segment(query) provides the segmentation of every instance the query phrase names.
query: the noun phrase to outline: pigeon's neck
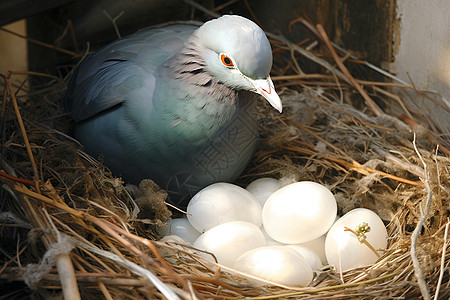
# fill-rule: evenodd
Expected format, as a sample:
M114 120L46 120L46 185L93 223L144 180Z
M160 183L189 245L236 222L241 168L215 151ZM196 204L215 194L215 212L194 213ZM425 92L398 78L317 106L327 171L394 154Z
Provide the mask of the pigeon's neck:
M237 111L238 92L221 83L206 70L206 64L202 56L204 50L194 34L180 51L175 54L159 67L154 97L154 108L152 112L155 118L161 119L161 124L175 132L171 137L176 137L172 144L182 145L181 149L195 145L203 145L205 140L212 139L230 122Z
M205 49L200 42L196 34L194 33L183 48L169 59L163 66L163 70L161 70L172 86L178 90L184 101L190 102L189 104L197 107L203 110L207 115L226 115L235 110L235 105L238 98L238 92L221 82L207 71L206 63L203 57Z

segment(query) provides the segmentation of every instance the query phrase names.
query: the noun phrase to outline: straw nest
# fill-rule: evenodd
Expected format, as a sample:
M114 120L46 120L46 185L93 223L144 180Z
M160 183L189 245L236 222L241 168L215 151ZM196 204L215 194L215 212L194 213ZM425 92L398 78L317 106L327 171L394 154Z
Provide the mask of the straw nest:
M82 299L143 299L158 298L205 299L209 298L228 299L248 298L254 299L289 298L312 299L409 299L438 297L446 300L450 294L449 278L450 244L448 237L450 192L449 128L422 107L428 107L449 117L449 110L436 94L417 90L386 73L384 82L371 82L355 78L348 69L361 74L381 71L366 62L358 60L332 45L322 27L308 25L316 34L318 44L300 47L280 37L270 35L275 57L273 79L281 96L285 110L281 115L263 103L259 108L261 144L253 160L237 184L244 185L261 176L270 176L283 179L286 183L298 180L311 180L327 185L336 196L340 214L357 207L366 207L378 213L387 224L389 236L388 248L374 265L339 273L328 267L316 273L311 286L297 289L277 286L257 286L236 275L222 272L218 265L210 264L185 243L161 242L156 230L172 216L164 201L166 194L149 180L145 180L137 187L126 187L119 178L115 178L101 162L84 153L82 147L67 134L69 121L62 109L65 88L68 78L57 78L43 74L27 73L40 84L19 98L14 94L24 86L15 83L16 73L6 74L2 88L2 138L0 178L2 183L0 271L3 293L12 299L30 297L36 299L56 297L62 293L66 299L77 299L78 290ZM308 64L321 67L315 74L305 74L297 62L302 59L302 67Z

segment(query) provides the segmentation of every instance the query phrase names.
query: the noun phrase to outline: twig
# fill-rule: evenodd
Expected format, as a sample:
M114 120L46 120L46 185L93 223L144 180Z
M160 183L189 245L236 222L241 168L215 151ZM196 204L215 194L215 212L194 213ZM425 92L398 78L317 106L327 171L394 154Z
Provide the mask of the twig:
M180 298L164 283L158 278L150 271L124 258L112 253L102 250L98 248L74 239L72 239L73 243L80 247L114 261L127 268L132 272L138 275L146 278L166 297L170 300L179 300Z
M183 215L187 215L187 212L183 210L168 202L164 202L166 206L168 206L173 209L179 211L179 212L185 214Z
M15 112L22 134L29 158L32 165L34 177L34 185L37 192L39 193L39 175L38 171L31 148L26 131L24 125L18 105L13 88L12 87L11 80L10 80L12 73L11 71L8 71L6 78L7 83L9 92L10 95L13 103L13 105Z
M372 86L373 89L388 97L397 101L402 108L410 119L413 119L412 115L406 107L405 104L399 96L391 93L387 91L376 86Z
M375 254L377 258L380 258L380 255L374 247L365 239L361 241ZM344 229L344 231L348 231L354 234L358 239L359 241L359 234L354 230L345 226Z
M436 165L436 169L438 185L442 191L443 191L448 194L450 194L450 190L443 186L441 180L440 171L438 163L438 157L439 145L437 145L435 153L434 158Z
M124 11L121 11L116 17L112 18L105 9L103 12L112 23L113 26L117 36L118 36L119 40L121 37L121 35L118 27L116 23L117 20L123 15Z
M0 30L19 37L25 39L30 42L58 51L72 56L77 57L81 56L81 55L75 52L71 51L55 46L54 45L43 42L24 36L9 30L3 27L0 27Z
M220 14L214 12L195 2L190 0L181 0L184 2L192 6L197 9L198 9L208 15L214 18L216 18L220 17Z
M28 245L25 245L21 250L17 252L17 254L8 261L4 263L3 267L1 268L0 269L0 276L3 272L7 267L7 266L15 260L19 258L19 257L28 247Z
M322 25L318 23L317 29L321 37L334 59L340 70L342 71L365 100L370 109L371 109L377 117L383 114L380 109L375 103L367 94L364 90L356 81L342 62L339 58L335 50L331 44L329 39Z
M391 79L401 84L403 87L412 88L412 86L398 77L366 61L362 61L352 54L352 53L336 44L336 43L330 41L331 45L338 50L343 53L348 57L357 62L365 65L375 71L386 77ZM301 23L317 36L320 37L320 35L316 29L311 23L311 22L307 20L303 17L300 17L291 22L289 25L290 30L293 25L297 23Z
M443 109L450 113L450 106L435 99L428 96L424 91L419 91L421 90L417 89L408 71L406 74L408 77L411 83L411 85L414 91L419 94L425 97L430 100Z
M77 280L80 286L84 285L88 285L92 286L92 283L97 283L98 279L109 286L114 286L121 287L119 286L134 287L142 287L149 283L144 278L140 279L128 278L123 277L132 277L122 274L93 273L83 272L76 272ZM0 279L4 279L9 281L24 281L23 272L24 268L10 267L9 272L5 272L2 274L0 274ZM48 281L55 281L54 285L59 284L59 277L55 274L47 274L43 276L43 280ZM92 253L83 248L79 248L88 253Z
M397 82L406 87L407 87L411 88L412 86L398 77L374 65L369 62L365 61L362 62L362 63L373 70ZM338 45L334 43L331 44L337 49L342 52L350 55L349 57L355 60L359 59Z
M304 49L289 41L285 38L268 32L266 32L266 35L270 38L281 42L285 44L290 48L294 49L296 51L300 54L312 61L323 67L336 77L340 78L345 81L349 84L351 84L351 83L347 77L341 72L335 68L327 61L323 59L316 56L310 52Z
M420 167L415 164L409 162L406 158L402 156L404 160L399 159L401 158L396 157L380 148L380 147L372 143L370 145L373 150L384 157L387 163L397 165L403 169L418 177L420 177L424 175L424 170Z
M98 278L97 281L97 283L106 300L112 300L114 299L111 295L106 286L101 279Z
M319 74L295 74L289 75L271 76L272 81L288 80L303 79L315 79L313 78L333 79L333 76L317 73ZM379 87L377 86L388 87L409 88L409 86L406 86L399 83L370 81L359 79L355 79L359 84L373 87L374 86ZM393 94L389 93L388 97L394 96ZM387 92L384 89L383 92Z
M277 294L265 296L255 297L249 297L248 300L260 300L275 299L286 298L304 294L313 294L326 291L330 291L334 290L343 289L360 286L364 285L368 285L370 284L388 279L397 275L396 273L391 273L379 277L367 280L354 283L350 283L331 286L322 287L316 288L306 288L301 291L297 291L293 292ZM228 299L225 296L224 299Z
M34 182L29 180L16 177L3 172L0 172L0 176L8 179L14 181L25 184L32 186L34 185Z
M31 75L40 76L44 77L51 78L61 83L63 82L59 77L49 74L39 72L29 71L13 71L13 74L16 75Z
M396 181L415 186L423 187L424 186L423 182L419 181L414 181L399 177L382 171L370 168L365 167L352 159L352 162L348 162L342 159L336 157L328 156L308 150L296 147L290 146L281 146L281 148L292 151L309 155L316 155L328 160L336 163L341 165L349 170L353 170L359 173L367 176L367 175L375 173L383 177L391 179Z
M121 236L122 235L140 242L148 247L153 253L158 260L161 265L161 271L167 274L171 275L175 277L179 283L184 284L184 280L179 276L173 270L166 260L162 257L156 248L153 243L146 239L136 235L128 232L119 227L112 224L106 221L98 219L92 216L86 214L85 217L89 220L97 225L106 231L129 248L139 256L144 256L144 253L138 249L127 240ZM153 263L153 259L149 258Z
M81 299L80 295L73 265L69 254L74 246L70 244L70 252L66 252L58 254L54 258L63 292L64 299L69 300L79 300ZM47 211L43 207L42 209L43 213L46 217L48 222L53 228L53 232L55 232L58 240L56 244L62 244L68 242L59 232L53 222L51 222L51 219Z
M309 155L319 155L329 160L337 163L345 167L349 170L354 170L366 176L371 173L375 173L386 178L392 179L397 181L416 186L424 186L422 182L418 181L413 181L406 179L378 170L366 167L365 167L352 158L345 152L319 136L312 131L308 129L304 126L297 122L290 120L290 122L313 136L320 141L326 144L326 145L351 161L351 162L346 161L340 158L336 157L327 156L319 153L315 153L312 151L290 146L281 146L285 149L302 153Z
M414 274L416 278L422 295L425 300L430 300L430 295L424 275L420 265L419 259L417 257L417 245L418 237L422 229L423 225L427 218L430 210L432 198L432 193L431 189L429 185L429 175L426 162L425 162L416 145L416 135L414 132L413 146L424 167L425 179L421 179L425 185L427 192L427 199L425 213L423 210L421 205L419 205L421 217L414 231L411 236L411 248L410 253L414 268Z
M244 3L252 18L255 22L255 23L262 28L262 26L260 22L251 8L250 5L247 0L244 0Z
M443 277L445 270L445 260L447 244L448 233L450 222L447 222L446 227L445 225L444 240L443 247L442 251L440 269L440 273L438 281L436 288L436 291L434 296L434 300L438 300L438 296L440 291L441 284L443 279Z
M79 48L76 37L75 32L72 21L68 19L67 24L62 33L55 41L56 42L61 41L69 32L71 40L77 53L79 52Z

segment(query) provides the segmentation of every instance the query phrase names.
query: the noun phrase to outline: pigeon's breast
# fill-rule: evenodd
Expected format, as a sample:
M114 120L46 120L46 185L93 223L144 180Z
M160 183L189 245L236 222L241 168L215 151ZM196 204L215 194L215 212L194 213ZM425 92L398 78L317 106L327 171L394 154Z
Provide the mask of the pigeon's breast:
M164 180L162 186L168 193L171 202L180 207L185 207L190 198L203 187L218 181L231 182L235 181L242 172L249 162L254 153L258 139L258 132L256 118L255 119L256 112L254 98L254 94L247 92L240 92L237 104L237 108L235 112L225 125L221 127L211 139L204 140L204 142L189 153L188 157L181 155L175 161L178 167Z

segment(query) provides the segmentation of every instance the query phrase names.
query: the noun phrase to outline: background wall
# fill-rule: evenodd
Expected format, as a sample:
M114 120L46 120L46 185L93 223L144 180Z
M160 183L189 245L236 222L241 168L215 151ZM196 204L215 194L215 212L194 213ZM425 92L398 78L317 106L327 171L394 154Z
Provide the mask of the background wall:
M394 33L395 37L394 44L394 61L390 66L390 70L395 73L405 81L410 82L407 74L408 72L415 85L419 88L439 91L449 104L450 94L450 1L446 0L397 0L397 7L396 14L397 22Z
M6 74L8 70L21 72L28 71L28 44L26 40L12 35L8 33L0 31L0 74ZM9 24L3 27L9 30L20 34L26 36L27 31L26 30L27 25L25 20L21 20ZM24 79L26 75L14 75L12 78L12 83L19 85ZM21 90L18 95L26 94L28 92ZM27 89L29 85L27 82L23 88ZM1 80L1 84L3 84L3 80Z
M12 35L5 32L0 32L0 59L0 73L5 74L9 69L17 71L24 71L28 69L27 52L27 41L21 38ZM25 20L21 20L10 24L4 27L7 29L26 36L26 24Z

